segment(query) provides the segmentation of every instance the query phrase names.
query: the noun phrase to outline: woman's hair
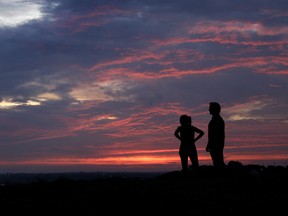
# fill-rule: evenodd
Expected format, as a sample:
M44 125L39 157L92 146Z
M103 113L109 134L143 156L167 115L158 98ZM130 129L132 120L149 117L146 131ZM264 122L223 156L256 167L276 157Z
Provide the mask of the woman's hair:
M186 125L187 124L189 120L189 116L185 115L181 115L180 118L180 124L182 125Z

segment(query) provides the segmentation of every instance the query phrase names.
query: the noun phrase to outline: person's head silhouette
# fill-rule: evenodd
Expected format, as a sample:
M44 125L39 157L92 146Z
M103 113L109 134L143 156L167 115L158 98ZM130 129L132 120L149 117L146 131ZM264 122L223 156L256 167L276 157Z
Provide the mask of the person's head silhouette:
M221 110L221 107L219 103L215 102L210 102L209 105L210 105L209 107L209 111L211 115L219 115Z
M183 126L187 125L189 120L189 117L186 115L181 115L180 118L180 124Z

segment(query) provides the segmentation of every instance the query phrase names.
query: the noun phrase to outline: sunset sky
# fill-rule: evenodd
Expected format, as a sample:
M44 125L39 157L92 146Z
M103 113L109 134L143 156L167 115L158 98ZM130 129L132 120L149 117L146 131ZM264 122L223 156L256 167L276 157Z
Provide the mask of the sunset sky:
M127 171L168 171L181 169L180 159L178 154L179 142L174 136L174 131L179 125L179 118L183 113L191 116L193 125L203 130L205 134L196 144L201 165L212 165L210 155L205 150L207 139L207 127L211 117L208 111L209 102L216 101L222 105L221 114L226 124L225 162L238 161L244 164L277 165L288 165L288 1L282 0L130 0L0 0L0 154L0 172Z

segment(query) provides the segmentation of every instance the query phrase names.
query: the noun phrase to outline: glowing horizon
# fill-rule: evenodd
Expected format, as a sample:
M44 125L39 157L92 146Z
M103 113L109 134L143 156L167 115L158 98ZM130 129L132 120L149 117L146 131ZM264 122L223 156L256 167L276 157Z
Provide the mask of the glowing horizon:
M286 24L288 4L278 0L268 4L262 4L258 1L225 0L221 1L221 5L210 0L204 2L179 0L176 5L173 0L149 2L128 1L124 3L108 0L104 2L60 0L56 2L45 0L0 1L0 42L2 46L0 53L1 76L0 115L0 172L28 170L61 169L61 165L77 169L89 170L98 169L168 170L181 168L178 153L179 141L172 135L179 124L179 115L186 114L191 116L193 125L203 130L205 134L197 143L200 164L211 164L211 159L205 149L207 141L207 126L211 117L208 111L208 103L215 100L223 106L221 113L226 125L225 162L233 160L247 163L284 164L288 162L288 102L287 97L288 85L288 56L287 47L288 29Z

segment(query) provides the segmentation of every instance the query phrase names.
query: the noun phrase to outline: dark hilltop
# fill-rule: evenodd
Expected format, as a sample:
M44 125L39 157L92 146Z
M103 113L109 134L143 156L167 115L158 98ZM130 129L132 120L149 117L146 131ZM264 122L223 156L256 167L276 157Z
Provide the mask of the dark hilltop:
M224 170L216 170L211 166L201 166L196 170L190 170L185 173L174 171L166 173L152 174L137 173L131 174L103 174L84 173L76 175L54 175L50 174L50 178L45 178L41 175L30 177L29 181L8 181L9 178L1 176L0 199L2 212L6 212L10 215L22 214L37 215L104 215L194 215L262 215L271 214L276 215L286 211L288 185L288 167L277 166L244 165L236 161L230 161Z

